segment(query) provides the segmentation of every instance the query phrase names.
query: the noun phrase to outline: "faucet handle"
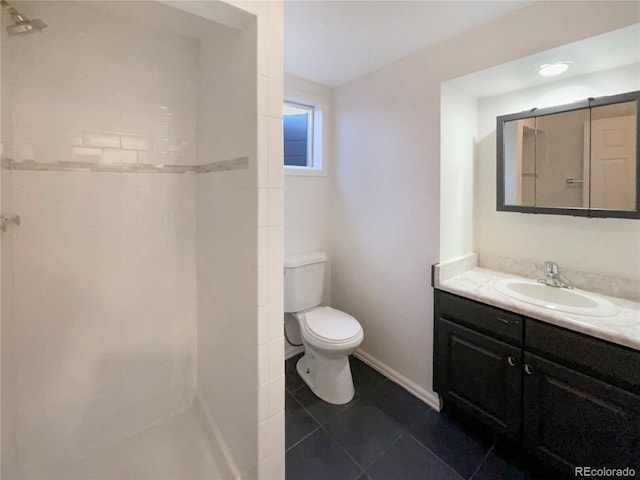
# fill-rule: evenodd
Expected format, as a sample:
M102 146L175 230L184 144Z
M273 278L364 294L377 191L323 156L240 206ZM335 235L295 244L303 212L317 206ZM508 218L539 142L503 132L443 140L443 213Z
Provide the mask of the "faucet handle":
M547 274L554 275L558 275L559 273L559 268L557 264L555 262L551 261L544 261L543 264L545 266Z

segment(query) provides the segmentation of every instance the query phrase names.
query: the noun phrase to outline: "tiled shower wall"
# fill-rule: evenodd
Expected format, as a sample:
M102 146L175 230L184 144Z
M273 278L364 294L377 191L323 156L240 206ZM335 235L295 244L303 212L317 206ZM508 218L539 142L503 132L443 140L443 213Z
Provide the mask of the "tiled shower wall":
M284 210L283 138L282 108L284 75L283 69L284 33L284 1L279 1L257 2L261 8L258 12L258 157L257 168L258 204L258 366L258 447L259 459L258 478L280 480L285 479L284 430L284 349L283 312Z
M29 2L23 6L35 15L46 19L49 26L42 34L22 37L9 37L4 43L9 52L4 67L8 72L6 78L14 83L11 97L2 99L11 102L12 124L5 126L4 133L11 136L11 141L4 145L4 154L18 162L33 160L46 163L75 161L120 164L150 163L158 165L195 163L195 132L197 100L198 45L196 40L150 28L91 6L91 2Z
M23 218L21 227L13 229L14 311L13 338L17 384L15 391L16 439L22 465L31 477L53 472L53 465L82 456L184 408L191 400L196 379L195 174L56 171L64 161L125 167L134 164L195 164L195 139L199 48L195 40L147 27L93 8L90 2L30 2L24 5L27 14L45 19L49 26L42 34L4 39L2 108L11 110L11 120L3 126L3 156L12 158L19 168L13 172L13 210Z

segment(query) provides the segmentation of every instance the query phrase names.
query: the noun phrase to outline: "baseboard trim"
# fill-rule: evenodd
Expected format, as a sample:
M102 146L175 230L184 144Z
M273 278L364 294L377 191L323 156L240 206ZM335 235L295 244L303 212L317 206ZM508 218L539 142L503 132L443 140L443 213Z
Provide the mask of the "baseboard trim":
M358 358L368 365L407 390L410 393L438 412L441 410L441 404L439 396L435 393L425 389L382 362L363 350L359 349L353 354Z
M241 480L243 477L233 457L232 451L226 441L222 432L217 425L202 396L202 393L199 388L196 393L196 404L198 409L209 428L212 439L219 448L230 472L234 480Z

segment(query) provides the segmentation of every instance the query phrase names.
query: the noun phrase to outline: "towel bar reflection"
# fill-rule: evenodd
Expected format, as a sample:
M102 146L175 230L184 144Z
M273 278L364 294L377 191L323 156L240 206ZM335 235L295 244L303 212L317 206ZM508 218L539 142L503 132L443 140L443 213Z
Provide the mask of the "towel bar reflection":
M13 224L17 226L21 225L21 219L19 215L12 214L14 215L0 215L0 232L6 232L9 226L9 225Z

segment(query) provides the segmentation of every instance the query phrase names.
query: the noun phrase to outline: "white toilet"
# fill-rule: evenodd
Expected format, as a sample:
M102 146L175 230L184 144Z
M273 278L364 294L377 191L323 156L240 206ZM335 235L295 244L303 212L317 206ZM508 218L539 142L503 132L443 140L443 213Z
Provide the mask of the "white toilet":
M299 374L318 397L332 404L347 404L354 396L354 387L348 357L361 343L364 337L363 329L354 317L333 308L320 306L322 300L325 264L327 259L325 252L313 252L285 257L284 266L284 311L291 314L297 319L306 353L297 363L296 367Z

